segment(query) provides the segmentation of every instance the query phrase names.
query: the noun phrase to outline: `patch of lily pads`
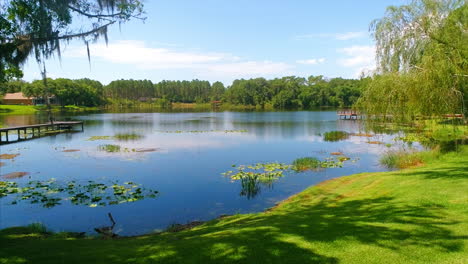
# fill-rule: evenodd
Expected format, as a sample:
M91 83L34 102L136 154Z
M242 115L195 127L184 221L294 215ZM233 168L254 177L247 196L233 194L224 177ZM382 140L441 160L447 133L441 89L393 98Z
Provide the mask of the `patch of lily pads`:
M121 146L112 144L106 144L104 145L100 145L98 146L98 150L103 151L110 153L114 153L123 152L127 153L132 152L142 153L149 152L153 152L161 150L158 148L122 148Z
M328 168L339 168L343 167L345 161L351 160L351 162L356 162L357 158L352 160L348 157L344 156L339 156L337 157L333 157L322 160L312 157L307 157L296 159L290 166L289 164L273 162L269 163L259 163L252 165L239 165L241 166L232 165L234 169L221 174L228 177L235 181L239 180L241 183L241 190L240 195L245 196L249 199L253 198L261 192L261 186L266 186L271 187L274 181L284 176L284 172L291 171L298 173L311 170L316 171Z
M74 205L85 205L91 207L105 206L137 201L147 198L157 198L158 191L147 189L133 182L124 182L122 185L115 181L110 184L106 184L93 181L88 181L84 183L80 183L76 181L64 182L60 182L54 179L46 181L31 181L22 186L15 182L4 181L0 181L0 198L8 196L12 198L11 204L16 204L20 202L28 202L32 204L40 204L44 207L49 208L62 204L65 200Z
M120 133L113 136L92 136L87 139L89 141L109 140L127 141L131 141L138 140L143 138L143 135L138 134L134 133Z
M247 130L189 130L185 131L181 130L170 130L168 131L158 130L155 132L162 133L177 133L175 134L184 133L246 133L249 131Z

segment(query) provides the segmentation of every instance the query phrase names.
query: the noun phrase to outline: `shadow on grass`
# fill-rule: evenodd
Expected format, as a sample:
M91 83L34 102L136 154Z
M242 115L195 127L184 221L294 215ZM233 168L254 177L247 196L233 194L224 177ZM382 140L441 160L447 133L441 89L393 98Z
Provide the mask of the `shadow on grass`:
M45 239L27 237L21 229L7 229L0 232L1 247L0 252L4 262L13 263L18 260L34 263L212 263L338 263L342 260L334 256L317 253L320 244L341 241L345 243L360 243L397 252L407 245L415 246L429 249L434 252L454 252L461 251L463 247L462 241L468 237L454 235L448 227L459 223L455 221L447 221L437 216L441 209L429 206L411 206L400 204L391 197L384 197L343 201L339 197L332 199L323 199L317 203L303 203L308 197L293 201L280 209L264 214L237 216L215 221L195 229L178 233L171 233L113 240L85 239L72 240L52 237Z

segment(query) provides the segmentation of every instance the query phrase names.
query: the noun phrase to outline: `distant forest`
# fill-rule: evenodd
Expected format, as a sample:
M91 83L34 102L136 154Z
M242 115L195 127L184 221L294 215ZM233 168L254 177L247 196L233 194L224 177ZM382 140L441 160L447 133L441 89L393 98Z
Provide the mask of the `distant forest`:
M47 84L51 93L56 96L62 105L92 106L102 106L110 104L122 104L126 102L140 102L151 103L164 107L170 107L171 103L195 103L200 104L218 101L234 105L250 106L260 108L289 109L310 109L320 107L345 107L352 106L360 96L370 79L364 78L359 80L353 79L334 78L328 79L321 76L312 76L305 78L290 76L268 80L264 78L246 79L235 80L230 86L226 87L220 82L211 83L207 81L198 80L186 81L162 81L155 84L149 80L119 80L113 81L107 85L103 85L98 81L87 79L72 80L63 78L53 79L47 79ZM41 79L30 83L22 81L11 81L7 83L0 84L0 94L22 91L26 96L41 97L44 93L44 83Z

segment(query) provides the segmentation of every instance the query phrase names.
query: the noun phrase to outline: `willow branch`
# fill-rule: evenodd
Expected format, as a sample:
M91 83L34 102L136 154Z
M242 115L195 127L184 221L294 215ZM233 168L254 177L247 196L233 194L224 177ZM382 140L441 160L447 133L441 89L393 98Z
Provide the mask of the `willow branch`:
M119 16L124 14L122 12L110 14L93 14L87 13L81 10L70 5L68 5L68 8L84 16L91 18L103 18L114 17Z
M83 37L98 32L103 29L115 23L117 21L112 21L108 23L98 27L86 32L77 33L75 34L71 34L59 36L42 37L36 38L30 38L26 36L21 36L14 38L6 38L1 40L4 41L10 41L31 42L48 41L55 40L59 40L76 38Z

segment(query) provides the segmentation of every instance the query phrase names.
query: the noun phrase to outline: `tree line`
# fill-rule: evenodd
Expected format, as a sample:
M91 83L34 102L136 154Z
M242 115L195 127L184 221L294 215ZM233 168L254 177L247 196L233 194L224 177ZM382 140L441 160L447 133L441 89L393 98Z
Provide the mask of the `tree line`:
M56 96L59 102L63 105L96 106L104 105L114 100L126 100L150 102L160 99L170 102L193 103L209 103L213 101L220 101L234 105L254 106L259 108L290 109L306 109L325 106L338 107L346 107L351 106L355 103L368 80L363 78L359 80L338 78L327 79L322 76L311 76L307 78L291 76L268 80L264 78L246 79L235 80L230 86L226 87L220 82L211 83L203 80L181 81L169 81L165 80L154 84L149 80L116 80L104 86L98 81L87 79L72 80L63 78L55 79L47 79L47 83L50 93ZM22 91L26 96L43 97L45 88L43 80L34 81L30 83L16 80L0 84L0 94Z

